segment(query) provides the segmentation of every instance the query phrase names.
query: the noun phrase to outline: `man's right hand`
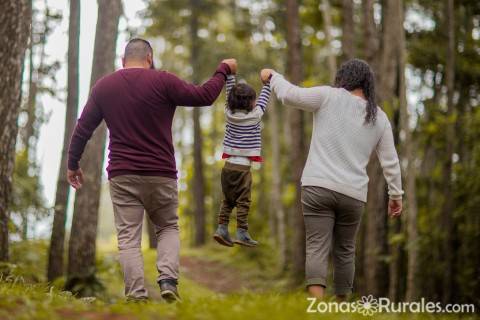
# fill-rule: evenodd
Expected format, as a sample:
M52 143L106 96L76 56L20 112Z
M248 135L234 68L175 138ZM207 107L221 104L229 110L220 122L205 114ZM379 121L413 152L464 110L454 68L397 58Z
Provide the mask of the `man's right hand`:
M400 216L402 212L403 207L401 198L400 200L398 200L390 199L388 205L388 213L390 217L395 218Z
M236 74L237 70L237 60L233 58L228 58L230 59L225 59L221 62L227 64L229 66L231 73L232 74Z
M83 183L83 173L81 169L80 168L76 170L67 170L67 178L68 182L72 187L76 189L80 189L82 187Z

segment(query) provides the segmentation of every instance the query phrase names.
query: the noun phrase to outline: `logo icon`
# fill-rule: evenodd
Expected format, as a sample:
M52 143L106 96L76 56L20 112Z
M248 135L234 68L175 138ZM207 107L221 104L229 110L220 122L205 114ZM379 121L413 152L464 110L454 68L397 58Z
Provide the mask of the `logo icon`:
M372 316L376 313L378 312L378 307L379 307L377 299L372 296L374 295L367 295L369 296L364 296L359 300L357 302L357 308L358 312L362 314L364 316Z

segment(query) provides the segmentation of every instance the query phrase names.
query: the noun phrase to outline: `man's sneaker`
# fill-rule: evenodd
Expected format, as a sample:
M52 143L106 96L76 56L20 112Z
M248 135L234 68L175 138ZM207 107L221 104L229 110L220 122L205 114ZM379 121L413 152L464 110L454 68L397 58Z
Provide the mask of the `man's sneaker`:
M219 244L230 247L233 247L233 243L230 237L228 230L228 225L224 224L219 224L217 229L213 237Z
M235 244L237 244L249 247L253 247L257 246L258 242L252 239L247 230L239 228L238 227L236 234L236 238L234 241Z
M159 281L159 284L162 298L167 302L170 303L177 302L181 302L180 296L179 296L177 288L177 280L173 279L165 279Z

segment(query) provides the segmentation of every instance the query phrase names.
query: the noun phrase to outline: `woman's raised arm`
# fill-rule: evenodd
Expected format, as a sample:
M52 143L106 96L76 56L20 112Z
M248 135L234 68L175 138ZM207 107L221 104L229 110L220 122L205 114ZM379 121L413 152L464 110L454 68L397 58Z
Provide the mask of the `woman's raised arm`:
M327 86L320 86L309 88L303 88L295 85L286 80L282 75L272 70L271 69L269 77L271 78L270 83L272 90L280 101L285 105L311 112L315 112L324 106L328 98L331 88ZM263 75L269 74L268 72L262 71Z

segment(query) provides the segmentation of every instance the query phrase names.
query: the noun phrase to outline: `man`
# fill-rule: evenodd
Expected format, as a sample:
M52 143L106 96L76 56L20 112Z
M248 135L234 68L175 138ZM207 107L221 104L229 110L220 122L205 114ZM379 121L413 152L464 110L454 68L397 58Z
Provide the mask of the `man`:
M153 70L153 50L148 42L139 38L130 40L126 47L122 62L124 68L100 79L92 88L90 96L78 121L70 142L68 165L68 181L76 190L82 186L83 176L79 163L86 144L101 121L105 120L110 133L109 148L110 152L107 170L118 238L119 258L123 270L126 296L131 299L148 299L148 294L144 284L143 261L141 250L141 238L144 209L154 225L157 238L157 268L159 272L158 280L162 297L170 302L179 300L177 288L179 261L179 249L177 175L171 129L174 113L177 106L208 106L214 102L223 88L227 75L235 73L237 67L235 59L225 59L217 68L213 76L201 86L186 83L169 72Z

